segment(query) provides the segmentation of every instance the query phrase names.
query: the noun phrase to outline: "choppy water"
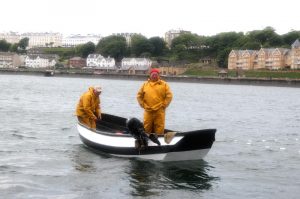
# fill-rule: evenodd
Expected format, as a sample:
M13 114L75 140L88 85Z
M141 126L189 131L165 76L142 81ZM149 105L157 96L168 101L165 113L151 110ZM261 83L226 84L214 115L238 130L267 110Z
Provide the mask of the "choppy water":
M167 112L167 128L183 131L207 128L217 128L216 141L204 161L189 161L181 163L162 163L116 158L94 153L84 147L79 138L75 126L76 120L73 114L78 98L90 85L99 84L103 85L102 108L104 112L127 117L133 116L142 118L142 111L134 98L142 82L138 81L48 77L13 75L0 75L0 198L61 198L65 199L82 198L224 198L232 199L249 198L282 198L297 199L300 194L300 88L224 85L170 82L170 86L174 94L174 99Z

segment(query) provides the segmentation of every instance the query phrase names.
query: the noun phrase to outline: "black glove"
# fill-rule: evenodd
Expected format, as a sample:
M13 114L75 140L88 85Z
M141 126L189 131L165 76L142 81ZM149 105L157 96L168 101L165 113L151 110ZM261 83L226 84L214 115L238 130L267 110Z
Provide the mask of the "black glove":
M152 133L149 135L149 139L153 142L160 146L161 146L161 144L159 140L158 141L158 136L156 134Z

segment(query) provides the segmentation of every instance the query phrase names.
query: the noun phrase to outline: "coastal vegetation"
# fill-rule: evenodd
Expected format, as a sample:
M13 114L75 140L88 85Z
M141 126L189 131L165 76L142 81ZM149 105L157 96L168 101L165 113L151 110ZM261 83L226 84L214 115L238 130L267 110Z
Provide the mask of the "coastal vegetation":
M42 49L46 53L55 54L59 55L61 63L62 62L74 56L86 57L91 53L99 53L106 57L113 57L118 62L125 57L146 57L156 61L158 65L166 64L169 65L175 65L179 63L198 63L201 59L214 60L218 67L227 68L228 56L232 49L248 49L257 50L261 48L275 48L279 47L290 48L291 45L295 40L300 38L300 31L292 30L285 34L279 36L272 27L267 27L261 30L254 30L246 33L240 32L225 32L210 36L205 36L189 33L184 33L173 39L171 45L168 47L163 38L157 37L146 38L145 36L138 34L133 35L131 38L131 42L126 41L125 37L114 35L107 36L100 40L98 44L90 42L72 48L54 47L47 47ZM0 40L0 51L23 52L28 45L28 39L24 38L18 44L12 44L8 43L4 40Z
M226 68L229 54L232 49L246 49L259 50L261 47L266 48L281 47L290 48L291 45L295 40L300 38L300 31L293 30L285 34L281 35L277 34L272 27L267 27L262 30L254 30L246 33L240 32L226 32L211 36L204 36L188 33L182 34L172 40L171 46L168 47L163 39L159 37L153 37L148 39L142 35L137 34L132 36L130 45L127 44L124 37L112 35L112 36L105 37L97 44L94 52L113 57L119 62L124 57L146 57L156 61L160 64L165 63L171 65L174 63L198 63L200 60L205 59L214 60L218 67ZM83 49L87 47L84 45Z
M18 43L12 44L8 42L5 40L0 40L0 53L1 51L4 52L13 52L22 53L26 52L26 48L27 48L29 42L29 38L25 37L26 38L22 38Z
M275 78L288 79L300 79L300 70L292 70L294 71L288 70L269 70L265 69L263 70L247 70L241 71L231 70L225 71L225 77L232 78L264 78L271 79ZM194 64L190 64L192 65L187 65L188 69L187 70L183 75L189 76L208 77L220 77L220 71L222 71L222 68L216 67L204 67L198 66Z

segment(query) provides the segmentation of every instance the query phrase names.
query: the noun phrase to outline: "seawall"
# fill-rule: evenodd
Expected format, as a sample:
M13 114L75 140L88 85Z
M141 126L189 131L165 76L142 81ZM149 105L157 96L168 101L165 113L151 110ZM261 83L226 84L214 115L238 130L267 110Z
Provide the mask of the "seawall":
M245 77L239 78L230 77L226 78L216 77L208 77L186 76L162 76L161 78L167 81L172 82L190 82L197 83L220 84L243 85L271 86L290 87L300 87L300 79L276 78L249 78ZM92 78L113 79L117 79L140 80L146 80L148 77L148 75L138 75L122 74L114 73L112 74L108 73L96 74L90 71L75 71L77 72L69 71L55 71L54 77L75 77ZM41 70L37 69L38 70L16 69L0 69L0 74L23 75L32 75L45 76L46 72L45 70Z

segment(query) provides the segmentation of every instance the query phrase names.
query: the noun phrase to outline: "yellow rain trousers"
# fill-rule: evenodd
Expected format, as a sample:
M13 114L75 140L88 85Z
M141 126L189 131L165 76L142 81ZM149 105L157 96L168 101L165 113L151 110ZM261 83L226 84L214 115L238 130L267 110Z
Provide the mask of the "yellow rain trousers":
M144 83L138 92L137 97L138 102L143 109L144 107L144 126L146 133L151 134L149 133L164 134L165 118L165 110L168 106L172 100L172 93L169 86L165 81L161 80L154 82L150 80Z
M95 120L93 120L88 118L80 117L78 115L78 120L80 123L85 125L93 129L96 129L96 124Z
M95 96L93 87L90 87L88 91L83 94L80 98L79 102L76 109L76 114L80 123L82 123L89 127L93 129L96 129L96 121L101 115L100 105L100 101L99 96L96 95Z

